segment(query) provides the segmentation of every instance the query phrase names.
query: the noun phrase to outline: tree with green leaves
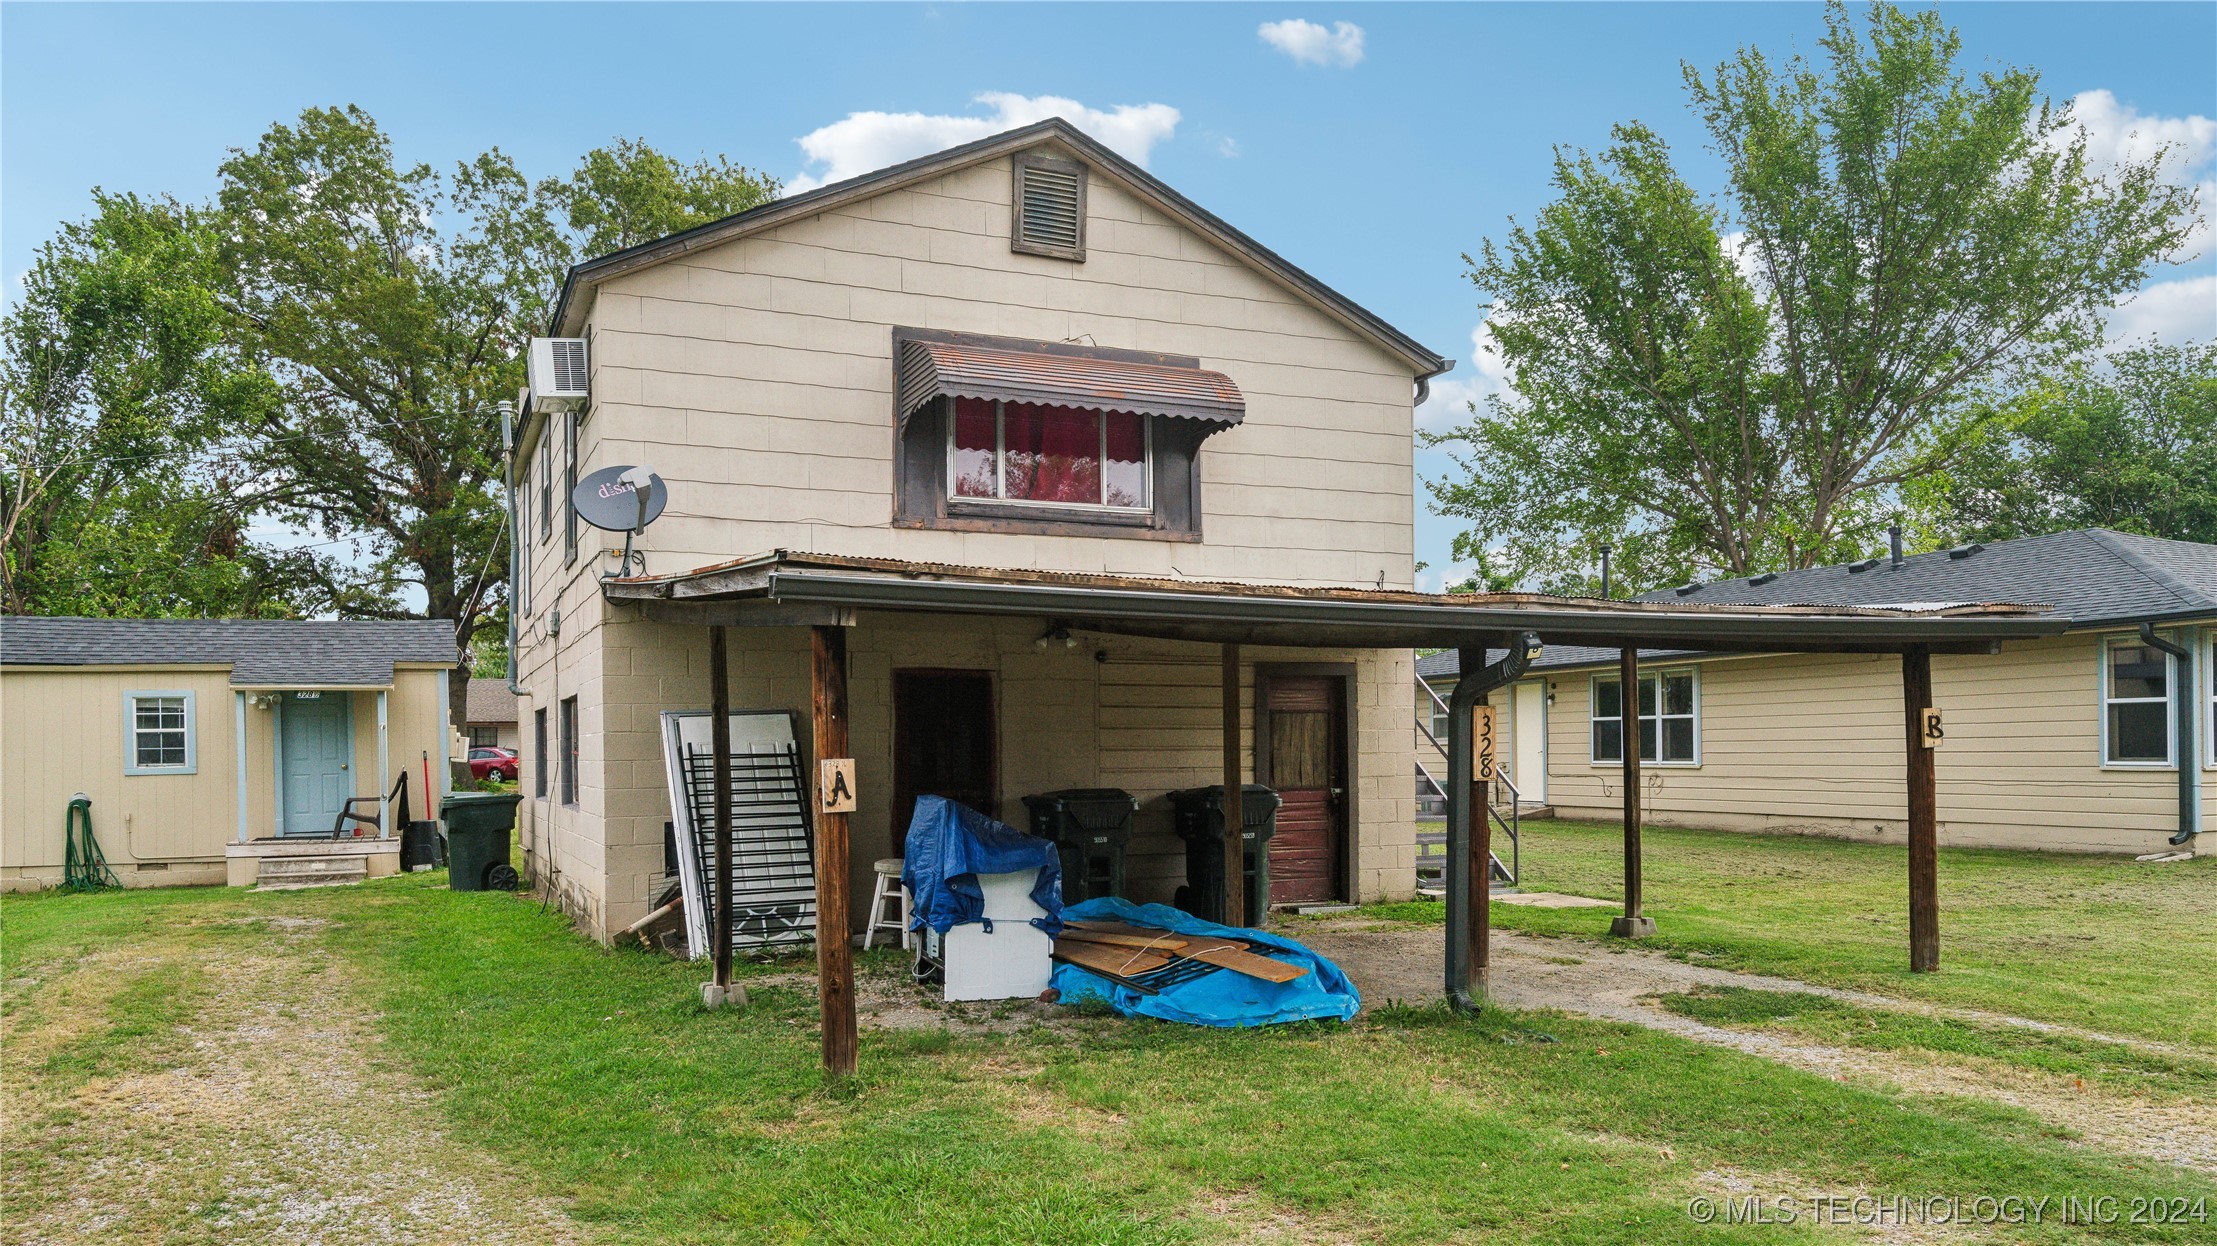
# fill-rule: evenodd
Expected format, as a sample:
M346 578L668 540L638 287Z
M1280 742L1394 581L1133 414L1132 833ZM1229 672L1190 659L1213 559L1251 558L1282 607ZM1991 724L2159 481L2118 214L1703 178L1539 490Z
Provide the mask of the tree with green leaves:
M2083 362L2012 397L1949 470L1911 483L1906 492L1919 533L1929 544L2000 540L2083 527L2106 527L2177 540L2217 543L2217 342L2182 345L2145 344L2117 352L2098 364Z
M590 150L567 178L542 183L543 193L562 210L578 257L590 258L634 246L751 209L776 198L781 185L774 177L718 157L704 157L688 165L648 146L643 139L616 139L612 146Z
M1780 66L1752 47L1707 75L1685 68L1686 90L1727 176L1713 200L1695 192L1659 136L1638 122L1619 125L1602 153L1557 152L1554 202L1467 261L1512 388L1465 426L1425 439L1450 451L1459 474L1428 483L1438 512L1470 522L1455 550L1525 584L1592 592L1600 545L1615 545L1618 584L1633 590L1719 574L1804 567L1863 551L1886 523L1905 485L1946 468L1977 440L1991 409L1979 400L2009 378L2081 353L2099 340L2103 315L2159 263L2177 257L2198 217L2192 194L2159 174L2160 156L2098 169L2068 110L2042 99L2034 72L2013 68L1966 77L1956 36L1934 12L1874 4L1861 27L1838 0L1827 6L1822 66L1795 59Z
M243 538L252 500L235 473L225 471L220 452L238 432L276 409L275 387L232 348L217 298L220 235L207 212L176 203L95 192L95 213L68 225L40 249L15 306L0 324L0 609L12 614L254 615L291 613L301 589L299 560L257 549Z

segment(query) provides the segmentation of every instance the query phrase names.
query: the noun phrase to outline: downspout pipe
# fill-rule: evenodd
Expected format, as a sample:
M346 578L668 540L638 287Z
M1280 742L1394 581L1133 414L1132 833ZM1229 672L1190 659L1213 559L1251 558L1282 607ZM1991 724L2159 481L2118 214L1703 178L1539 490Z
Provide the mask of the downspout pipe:
M2159 636L2153 622L2144 621L2138 626L2141 641L2175 659L2178 677L2172 682L2178 768L2178 831L2167 841L2174 846L2184 846L2202 831L2199 786L2200 758L2196 748L2196 723L2199 707L2196 702L2196 682L2192 649L2180 646Z
M506 460L505 473L508 531L509 560L507 640L508 690L512 695L523 696L524 690L517 682L519 666L517 652L519 630L516 588L520 582L521 556L516 480L515 409L504 401L501 405L503 454Z
M1513 638L1503 659L1481 667L1484 648L1460 648L1458 668L1462 673L1449 699L1448 811L1446 877L1446 997L1455 1011L1476 1012L1483 1001L1473 994L1473 924L1476 898L1471 889L1474 818L1488 816L1474 799L1475 707L1492 691L1521 677L1542 648L1538 634L1527 631Z

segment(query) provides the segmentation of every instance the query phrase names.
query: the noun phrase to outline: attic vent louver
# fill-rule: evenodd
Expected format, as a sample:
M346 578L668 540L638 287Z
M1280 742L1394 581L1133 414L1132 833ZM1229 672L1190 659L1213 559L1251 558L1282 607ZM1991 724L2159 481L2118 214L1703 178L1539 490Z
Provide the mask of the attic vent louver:
M1015 251L1083 261L1085 257L1086 169L1080 163L1025 153L1014 158L1013 232L1012 246Z
M1864 572L1876 566L1879 561L1876 557L1848 564L1847 569L1851 574Z
M1751 586L1761 586L1774 581L1777 577L1777 573L1763 573L1750 578L1748 582Z
M1948 557L1952 560L1960 560L1968 558L1984 549L1983 543L1971 543L1948 550Z
M1704 586L1699 582L1691 582L1677 587L1674 591L1678 596L1687 596L1699 591Z

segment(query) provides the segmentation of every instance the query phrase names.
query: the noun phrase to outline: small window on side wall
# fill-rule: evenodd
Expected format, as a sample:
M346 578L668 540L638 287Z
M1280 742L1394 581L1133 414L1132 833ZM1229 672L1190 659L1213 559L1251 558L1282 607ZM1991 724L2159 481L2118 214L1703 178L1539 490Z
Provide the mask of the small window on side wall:
M1698 765L1697 667L1641 674L1639 682L1637 712L1640 758L1643 762L1661 765ZM1591 685L1591 761L1622 765L1625 728L1621 680L1614 676L1595 676Z
M562 804L575 807L579 802L579 729L578 700L575 696L561 699L559 725L561 755L560 760L560 797Z
M534 745L533 760L535 797L543 800L549 793L548 777L550 760L548 712L544 707L534 710Z
M125 774L134 775L192 774L196 772L196 741L194 697L190 691L145 691L125 694Z
M2161 650L2134 639L2117 639L2106 643L2102 670L2104 765L2164 767L2173 764L2173 709L2170 688L2171 658Z

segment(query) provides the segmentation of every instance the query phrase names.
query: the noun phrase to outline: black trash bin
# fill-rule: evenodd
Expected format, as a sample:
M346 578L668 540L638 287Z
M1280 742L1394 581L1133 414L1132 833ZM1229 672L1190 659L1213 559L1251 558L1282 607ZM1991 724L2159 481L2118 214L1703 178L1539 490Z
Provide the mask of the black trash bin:
M521 793L456 792L443 799L440 811L446 822L451 888L456 891L509 890L515 888L519 879L510 859L510 841Z
M1067 789L1023 797L1030 814L1030 833L1057 844L1061 862L1063 899L1072 902L1124 894L1126 851L1138 802L1128 791L1110 788Z
M1258 929L1264 922L1269 892L1268 843L1275 831L1275 817L1281 801L1274 789L1250 783L1242 787L1243 895L1245 912L1238 922L1225 917L1223 785L1170 792L1176 832L1186 845L1188 883L1175 894L1176 906L1204 920Z
M407 871L428 870L437 865L439 854L439 823L435 820L410 820L403 829L401 860L402 868Z

